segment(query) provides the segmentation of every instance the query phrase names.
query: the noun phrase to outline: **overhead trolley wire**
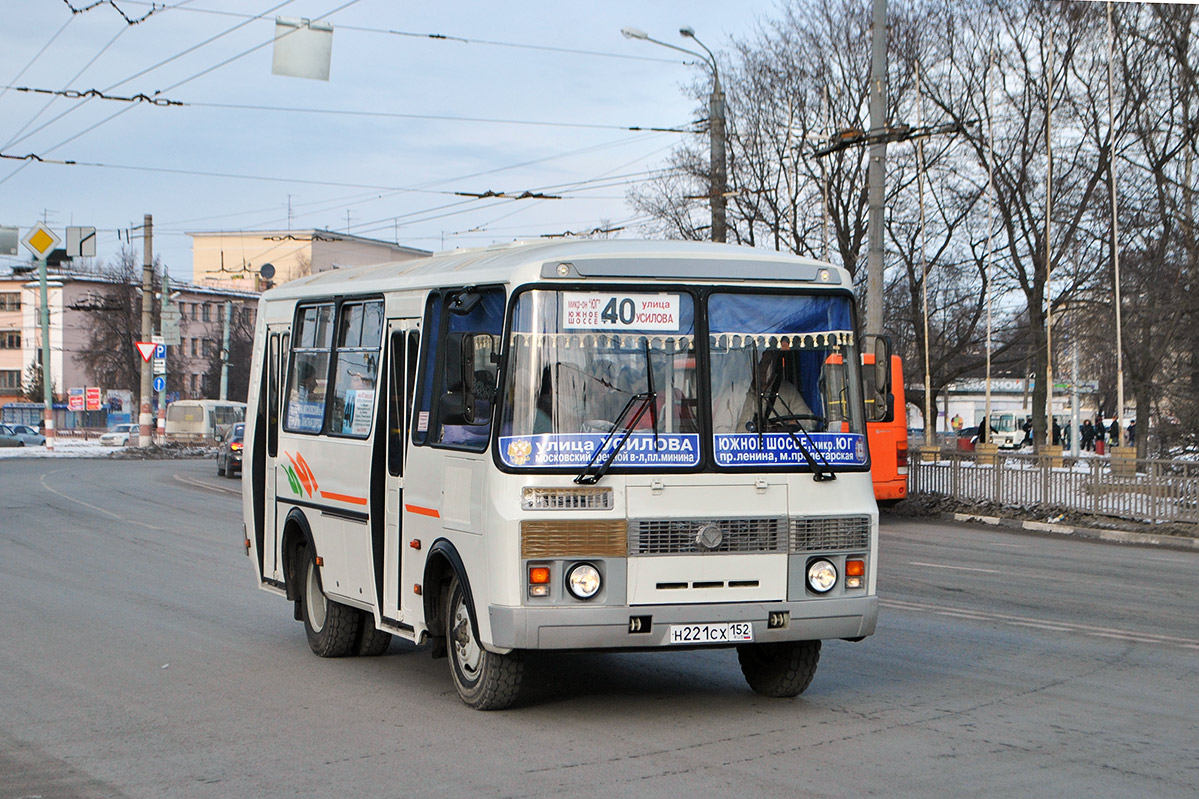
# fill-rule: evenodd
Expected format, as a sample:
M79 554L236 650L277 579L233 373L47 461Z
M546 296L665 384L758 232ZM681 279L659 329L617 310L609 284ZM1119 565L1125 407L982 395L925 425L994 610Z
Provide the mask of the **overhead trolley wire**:
M414 32L372 27L349 25L339 25L337 29L365 33L388 35L436 41L442 41L568 54L681 65L690 63L684 60L633 54L585 50L526 43L510 42L469 38L448 34ZM193 13L200 13L220 16L241 17L247 16L238 12L194 7L183 10ZM131 5L153 5L142 0L126 0Z
M268 41L252 47L213 66L175 83L165 89L155 92L155 95L174 89L267 46L273 44L277 39L290 35L291 31L280 37L273 37ZM110 87L105 91L110 90L163 65L188 52L192 51L249 23L245 21L195 46L142 71ZM49 153L99 127L136 106L131 104L44 151ZM313 21L323 19L356 4L362 0L349 0L341 5L313 19ZM284 0L254 18L259 18L295 1ZM22 165L0 180L1 185L23 170L27 163ZM19 139L9 145L19 143Z
M74 16L70 16L63 24L50 38L42 48L10 79L9 84L14 83L35 63L66 29L74 19ZM6 86L0 93L0 99L10 89Z

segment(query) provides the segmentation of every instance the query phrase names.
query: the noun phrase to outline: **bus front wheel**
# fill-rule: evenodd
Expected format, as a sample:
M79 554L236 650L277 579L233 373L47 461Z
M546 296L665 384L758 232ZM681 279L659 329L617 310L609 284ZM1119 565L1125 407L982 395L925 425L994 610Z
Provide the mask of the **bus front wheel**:
M797 696L809 686L817 669L821 647L821 640L741 645L737 647L738 658L744 677L751 688L760 695L779 698Z
M304 546L299 552L304 571L302 613L307 639L310 647L315 654L322 657L342 657L350 653L358 639L359 611L328 599L324 593L314 553Z
M524 665L518 652L502 655L485 650L477 640L472 628L464 590L456 575L450 582L445 612L446 636L451 674L458 694L465 704L477 710L495 710L507 708L517 699L523 676Z

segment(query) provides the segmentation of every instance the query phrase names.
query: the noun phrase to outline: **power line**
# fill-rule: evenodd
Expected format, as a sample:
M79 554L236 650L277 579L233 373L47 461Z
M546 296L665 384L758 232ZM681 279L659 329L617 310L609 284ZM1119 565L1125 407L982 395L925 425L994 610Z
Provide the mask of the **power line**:
M139 18L132 18L119 8L114 0L96 0L89 5L77 9L69 0L63 0L72 13L73 16L88 12L97 7L103 5L107 5L113 8L125 21L129 27L139 24L157 12L166 8L165 4L150 3L151 9Z
M168 106L278 112L424 120L435 121L451 121L515 125L651 132L696 133L701 132L693 129L646 126L494 118L335 109L322 109L307 107L288 107L225 103L186 102L142 93L129 96L108 95L98 89L79 90L69 89L54 90L41 88L7 85L2 89L28 93L53 95L70 99L97 99L130 103L145 103L164 107Z
M686 62L675 59L619 53L566 48L535 44L476 39L447 34L414 32L350 25L339 25L337 29L358 32L440 41L528 50L629 60L673 64L678 65ZM247 16L238 12L199 8L186 8L187 12L241 18ZM130 5L153 5L139 0L126 0Z
M50 38L46 43L17 73L8 83L12 83L18 80L45 52L57 39L74 20L73 14L63 24ZM1 99L8 90L8 86L0 92Z
M168 87L164 91L169 91L230 63L275 42L277 37L273 37L268 41L250 48L237 55L220 62L216 65L193 75ZM155 65L125 80L111 86L107 90L115 88L186 53L192 51L249 23L244 22L224 32ZM103 125L134 107L129 105L116 113L97 122L72 136L48 148L45 152L49 153L70 142ZM349 0L340 6L313 19L315 21L325 18L361 1L359 0ZM259 18L295 1L293 0L284 0L256 17ZM24 169L27 164L23 164L8 175L0 179L0 186ZM21 141L9 142L6 146L10 146ZM55 121L61 118L64 114L51 121Z

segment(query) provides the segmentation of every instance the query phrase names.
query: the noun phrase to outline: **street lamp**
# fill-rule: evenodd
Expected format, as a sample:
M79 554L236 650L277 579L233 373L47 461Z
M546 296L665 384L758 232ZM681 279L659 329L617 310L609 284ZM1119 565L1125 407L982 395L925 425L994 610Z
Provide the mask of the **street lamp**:
M654 39L645 32L631 27L623 27L621 32L625 37L649 42L700 58L712 70L713 86L709 99L710 169L710 184L709 195L712 219L711 226L711 238L713 242L725 242L727 229L726 214L726 195L727 189L725 115L724 95L720 83L717 63L714 54L696 37L693 29L689 27L680 27L679 35L693 40L703 49L701 53Z

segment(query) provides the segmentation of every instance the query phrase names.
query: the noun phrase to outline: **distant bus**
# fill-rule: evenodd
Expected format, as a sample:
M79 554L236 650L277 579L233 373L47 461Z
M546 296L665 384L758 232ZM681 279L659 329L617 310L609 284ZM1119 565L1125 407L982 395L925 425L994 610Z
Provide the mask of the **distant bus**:
M991 419L990 442L996 444L1003 449L1016 449L1023 445L1026 436L1023 426L1025 417L1009 412L1004 413L993 413Z
M168 441L211 443L231 425L244 421L246 404L242 402L215 400L179 400L167 406L165 425L165 436Z

